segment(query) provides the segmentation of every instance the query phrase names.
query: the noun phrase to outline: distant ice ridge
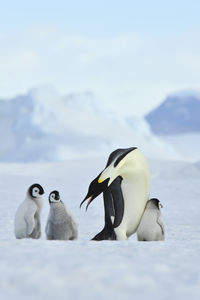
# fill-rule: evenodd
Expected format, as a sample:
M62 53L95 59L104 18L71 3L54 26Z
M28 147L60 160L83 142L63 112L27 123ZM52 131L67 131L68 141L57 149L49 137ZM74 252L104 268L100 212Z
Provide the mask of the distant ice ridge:
M150 125L153 132L157 134L164 135L186 134L189 133L200 132L200 117L199 119L200 111L200 91L194 91L191 90L187 91L182 91L174 93L170 95L166 98L164 102L146 116L146 119Z
M152 157L172 159L177 159L181 157L170 145L153 135L148 125L144 119L133 116L126 119L109 110L107 107L90 92L79 94L73 94L63 97L51 86L44 86L37 88L31 89L27 95L21 95L9 100L0 100L0 136L2 141L0 151L0 161L11 162L26 162L59 161L74 158L82 157L101 156L107 155L116 148L121 148L135 146L139 147L147 156Z

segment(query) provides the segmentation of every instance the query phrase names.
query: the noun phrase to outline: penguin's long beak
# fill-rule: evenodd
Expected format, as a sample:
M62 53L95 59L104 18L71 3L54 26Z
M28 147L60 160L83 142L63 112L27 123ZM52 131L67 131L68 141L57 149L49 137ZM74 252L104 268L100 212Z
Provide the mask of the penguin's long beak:
M88 208L88 207L93 200L94 199L92 194L91 198L90 196L86 207L86 212ZM82 204L88 199L87 195L85 199L84 197L84 200L81 202L80 207L81 209Z
M86 196L82 202L81 201L80 207L81 209L82 204L88 199L89 199L87 204L86 209L86 211L88 207L93 200L99 195L103 192L105 191L108 186L109 178L105 180L101 183L98 182L99 176L93 180L90 185L89 188L88 192Z

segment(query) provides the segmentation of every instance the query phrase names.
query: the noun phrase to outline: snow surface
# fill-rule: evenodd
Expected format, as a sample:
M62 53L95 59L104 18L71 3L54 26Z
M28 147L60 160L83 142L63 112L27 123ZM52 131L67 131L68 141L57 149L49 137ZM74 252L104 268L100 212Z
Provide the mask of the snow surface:
M162 242L137 242L135 235L127 241L111 241L95 242L89 240L103 227L103 205L101 196L95 199L86 213L84 208L80 209L79 205L86 193L90 181L105 167L106 157L88 159L70 160L65 162L25 164L13 163L9 164L5 163L0 163L0 188L1 192L0 211L0 295L2 300L57 299L146 299L152 300L179 299L200 299L200 270L199 266L200 256L200 191L199 187L200 167L200 162L193 163L157 160L149 160L152 177L152 191L151 196L159 198L164 207L162 211L166 227L166 240ZM15 212L19 204L24 199L28 185L38 181L44 188L46 192L42 214L42 223L43 235L41 240L15 240L13 225ZM58 189L67 207L73 214L79 226L79 239L75 241L45 241L44 230L48 213L48 193L54 189Z

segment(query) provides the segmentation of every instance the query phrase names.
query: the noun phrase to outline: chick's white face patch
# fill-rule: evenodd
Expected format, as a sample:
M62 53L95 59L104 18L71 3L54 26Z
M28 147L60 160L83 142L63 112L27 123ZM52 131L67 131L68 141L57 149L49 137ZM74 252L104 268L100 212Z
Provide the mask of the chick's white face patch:
M39 188L35 187L32 189L32 196L35 197L40 197L41 196L39 192L40 192Z
M50 196L50 202L55 203L60 201L60 199L55 199L55 195L53 192Z

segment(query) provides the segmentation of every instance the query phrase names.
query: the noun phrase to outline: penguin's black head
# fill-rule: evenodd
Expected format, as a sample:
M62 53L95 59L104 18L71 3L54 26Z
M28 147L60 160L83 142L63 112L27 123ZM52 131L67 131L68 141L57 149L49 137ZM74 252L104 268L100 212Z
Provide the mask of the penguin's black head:
M86 207L86 211L91 202L100 194L105 191L112 182L118 177L120 177L120 174L117 174L117 169L122 161L124 160L127 155L128 154L133 151L137 149L136 147L132 147L130 148L122 149L118 149L112 152L109 157L105 168L91 183L89 187L88 192L84 200L80 203L80 208L84 202L85 201L89 198L88 203ZM102 178L103 175L103 180Z
M99 195L103 192L105 191L108 186L109 178L104 181L105 182L99 183L98 180L101 174L100 174L90 183L87 195L86 196L82 202L81 201L80 208L84 202L89 198L86 208L86 211L91 202Z
M55 190L56 191L52 191L49 195L49 201L50 205L52 203L60 202L60 197L59 192Z
M40 197L44 194L44 190L42 186L40 184L34 183L36 184L31 185L28 190L28 193L31 197L36 198Z
M163 207L160 201L158 201L160 200L156 198L152 198L148 201L154 204L158 209L163 208Z

